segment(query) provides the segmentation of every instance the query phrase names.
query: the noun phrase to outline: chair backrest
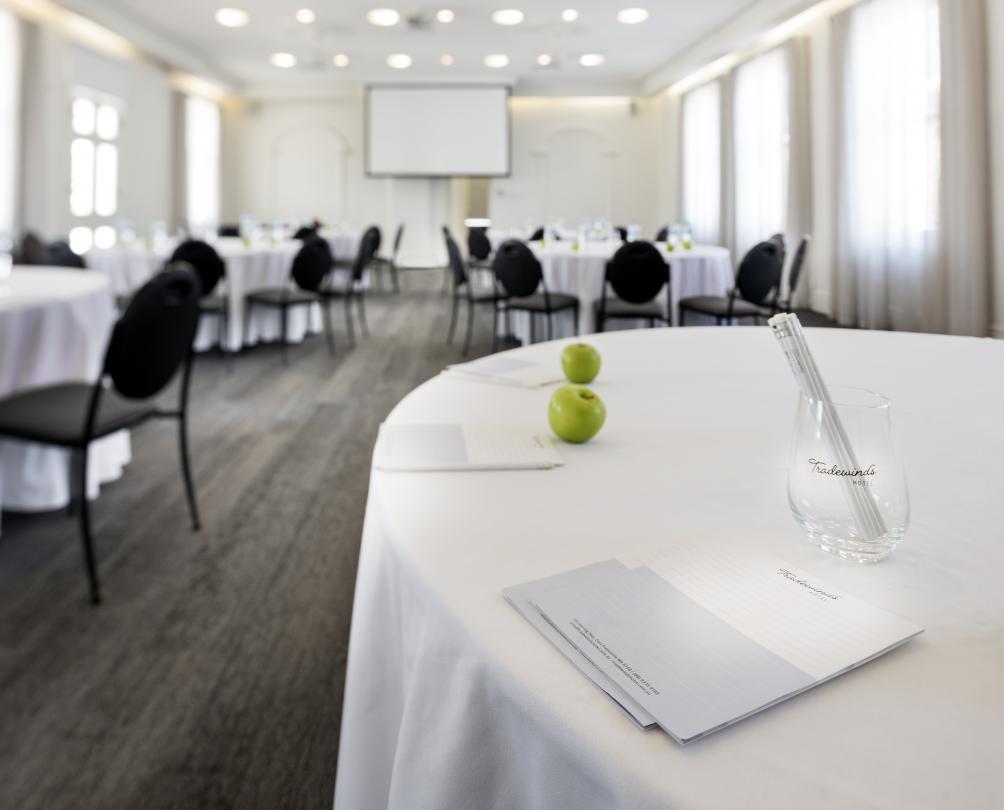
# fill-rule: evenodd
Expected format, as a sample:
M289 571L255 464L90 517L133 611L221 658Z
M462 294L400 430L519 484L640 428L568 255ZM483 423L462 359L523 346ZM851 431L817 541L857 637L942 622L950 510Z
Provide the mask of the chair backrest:
M354 282L360 281L366 268L370 265L379 250L381 239L380 228L371 225L364 233L360 242L360 247L353 265L352 278Z
M295 240L305 241L318 237L318 228L314 226L301 226L295 231L293 238Z
M811 241L811 235L804 235L802 238L791 263L788 274L788 288L787 297L789 304L797 289L802 272L805 260Z
M392 259L396 261L398 256L403 239L404 229L405 231L405 226L403 223L398 225L393 242L392 255Z
M240 226L236 224L223 224L218 227L217 232L218 236L231 238L240 236Z
M47 250L47 264L54 266L81 269L86 269L87 265L83 257L73 252L68 243L62 240L57 240L49 244Z
M482 261L487 260L491 254L492 247L490 241L484 228L470 228L468 235L468 252L471 257L477 260Z
M455 287L459 287L469 282L464 260L458 245L452 237L446 235L445 240L448 258L449 266Z
M45 265L48 260L48 250L45 244L39 236L33 232L29 231L23 234L20 246L16 260L17 263L27 265Z
M614 230L618 235L621 242L626 242L628 237L628 229L624 226L615 226Z
M331 269L333 260L330 247L327 241L319 237L315 237L304 242L294 258L290 273L294 282L300 289L310 292L317 292L320 288Z
M184 262L191 266L199 279L200 287L203 297L212 294L225 274L225 263L214 248L206 242L198 240L188 240L177 246L170 259L169 263Z
M669 236L669 230L668 226L663 226L657 233L654 241L659 243L667 241Z
M769 237L767 241L775 244L779 247L780 253L780 258L783 266L786 258L787 250L786 236L782 233L776 233Z
M544 239L544 227L539 227L532 233L528 241L539 241Z
M742 260L736 277L736 288L743 299L755 304L763 304L771 293L779 289L783 268L783 261L780 249L775 241L766 241L754 246Z
M124 397L132 399L148 399L158 394L169 382L192 349L198 323L201 292L197 275L190 265L180 262L154 276L133 295L125 312L114 326L105 357L104 372L110 377L116 391Z
M643 241L628 242L616 251L607 268L607 280L619 298L630 303L641 304L651 302L669 281L669 269L659 250L651 243Z
M495 276L507 294L514 297L525 297L533 294L540 285L543 279L542 267L531 249L524 243L514 240L508 240L501 245L496 252L493 265Z

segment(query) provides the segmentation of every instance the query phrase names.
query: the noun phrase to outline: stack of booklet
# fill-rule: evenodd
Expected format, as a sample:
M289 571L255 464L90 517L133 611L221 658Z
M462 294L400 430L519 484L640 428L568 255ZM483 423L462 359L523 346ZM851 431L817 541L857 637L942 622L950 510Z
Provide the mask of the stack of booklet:
M557 362L551 367L525 360L503 355L490 355L471 362L449 366L444 373L450 376L475 381L529 388L538 388L564 380Z
M504 595L522 616L643 728L659 726L681 744L694 741L870 661L921 633L923 629L856 599L812 576L768 555L689 545L634 568L613 559L505 590Z

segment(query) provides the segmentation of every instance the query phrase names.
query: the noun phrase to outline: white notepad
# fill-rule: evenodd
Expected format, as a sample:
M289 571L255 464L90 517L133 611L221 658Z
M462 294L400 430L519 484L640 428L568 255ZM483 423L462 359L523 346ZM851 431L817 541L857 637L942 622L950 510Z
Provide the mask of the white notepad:
M552 368L529 361L501 355L491 355L468 363L449 366L446 371L448 375L476 381L530 388L537 388L561 381L565 378L558 367Z
M415 424L393 425L384 423L381 427L374 454L374 469L391 472L522 470L551 469L564 464L548 435L516 428L446 424Z
M773 557L688 546L633 569L615 560L572 571L535 584L532 605L578 655L556 646L596 683L588 669L594 666L654 718L662 728L681 744L696 740L870 661L922 632L920 628L880 609L874 608Z

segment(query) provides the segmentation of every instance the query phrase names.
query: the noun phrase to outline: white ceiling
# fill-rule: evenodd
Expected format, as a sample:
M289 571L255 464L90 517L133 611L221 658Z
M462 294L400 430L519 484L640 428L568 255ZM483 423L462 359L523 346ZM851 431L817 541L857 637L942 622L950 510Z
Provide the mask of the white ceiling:
M458 0L424 3L413 0L324 0L64 0L64 4L127 36L169 45L171 53L190 56L189 62L249 93L335 92L374 81L401 80L443 81L494 80L514 81L518 93L634 93L641 88L644 78L754 4L753 0L500 0L496 2ZM426 28L414 28L403 22L389 29L368 24L365 13L374 6L391 6L405 17L421 16L432 22ZM214 21L214 11L222 5L241 7L250 14L250 25L237 29L223 28ZM496 26L490 19L494 9L518 7L527 15L523 24L511 27ZM647 22L625 26L615 21L618 9L641 5L651 12ZM298 57L300 65L288 71L269 64L270 53L287 50ZM409 70L394 70L384 64L387 54L409 53L415 61ZM504 52L512 58L509 67L499 70L483 66L485 55ZM602 53L607 59L601 67L583 68L577 62L582 53ZM296 23L295 11L307 6L318 15L314 25ZM446 25L435 21L435 11L445 7L455 11L456 21ZM335 53L346 53L352 60L349 68L337 69L331 61ZM576 7L580 18L571 24L560 20L563 8ZM548 68L537 67L536 57L544 52L553 55L556 64ZM446 52L456 59L452 68L439 65L439 57Z

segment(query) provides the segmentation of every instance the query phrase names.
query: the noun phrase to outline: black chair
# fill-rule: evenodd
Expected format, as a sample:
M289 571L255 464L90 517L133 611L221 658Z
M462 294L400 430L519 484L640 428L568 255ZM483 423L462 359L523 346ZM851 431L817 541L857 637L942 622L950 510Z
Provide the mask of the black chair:
M663 226L657 233L654 240L657 243L663 243L667 241L669 236L669 226Z
M798 287L805 261L811 242L811 235L804 235L794 255L788 271L787 288L787 293L772 303L771 310L773 314L785 311L791 311L794 297Z
M330 356L335 356L335 342L328 309L320 289L331 270L332 258L329 246L325 239L315 238L305 242L295 256L290 273L295 289L288 282L283 287L262 289L250 292L246 295L248 319L256 306L280 310L280 340L283 364L288 363L288 314L290 309L321 304L324 327Z
M394 293L400 293L399 274L399 268L397 262L404 231L404 224L399 224L394 237L391 254L385 257L375 255L370 263L370 269L380 278L379 287L383 290L383 271L385 270L390 274L392 286Z
M49 252L47 246L38 235L33 232L29 231L23 234L20 245L14 256L15 263L22 265L46 265L49 260Z
M615 226L614 230L617 234L621 242L627 242L628 236L628 229L624 226Z
M577 336L580 304L576 296L560 293L549 293L540 263L530 248L525 244L516 240L509 240L502 244L496 252L494 263L495 276L506 297L507 334L511 333L508 321L508 313L512 311L527 311L530 316L530 341L535 341L535 314L546 314L548 340L553 338L552 315L569 309L573 314L575 332Z
M684 324L684 316L686 311L714 317L717 325L731 322L737 318L752 318L756 323L769 312L777 297L783 268L780 250L776 242L768 241L757 245L750 250L741 262L736 278L736 286L725 296L702 296L685 299L679 302L680 324Z
M364 336L369 337L365 308L365 290L362 283L365 271L370 267L379 249L381 238L379 228L371 226L364 232L357 255L352 265L348 281L344 286L338 287L331 283L322 286L319 292L328 306L331 300L343 299L345 303L346 328L351 346L355 344L355 339L351 304L356 301L360 316L361 330Z
M596 315L597 331L604 332L607 318L646 320L652 328L660 321L668 324L672 322L669 290L670 280L670 269L660 252L653 244L642 241L634 241L623 245L607 264L601 298L593 304ZM655 300L664 287L667 291L665 309ZM617 296L610 300L606 294L608 284Z
M780 252L780 258L782 266L782 269L786 260L787 252L786 236L782 233L776 233L767 239L767 241L777 245Z
M240 237L240 227L236 224L223 224L218 227L217 232L219 237L231 238Z
M46 263L51 266L62 267L77 269L86 269L87 265L83 257L73 252L68 243L63 240L57 240L50 243L47 248L47 256Z
M199 284L194 272L180 264L157 275L139 290L113 330L97 381L64 383L26 390L0 401L0 437L66 448L71 451L71 493L76 502L91 602L96 605L102 599L91 533L87 489L88 450L91 442L121 430L130 429L152 418L178 419L180 464L194 531L201 527L190 467L187 436L188 400L193 341L199 318ZM177 410L161 410L150 400L164 389L181 367L182 373Z
M535 242L543 240L545 235L544 227L539 227L532 233L528 241Z
M293 239L306 242L307 241L318 237L319 226L309 225L311 226L302 226L298 228L294 234Z
M468 354L472 338L475 306L482 304L492 305L493 325L493 350L497 344L498 304L505 299L505 295L500 292L494 282L490 292L476 292L466 265L457 243L447 235L445 239L453 287L452 308L447 340L447 345L452 344L457 324L461 299L467 301L467 326L463 352L464 357Z
M492 245L485 228L469 228L467 241L468 253L468 266L471 271L492 274L493 270L491 258L492 250Z
M218 295L214 295L220 283L225 277L225 263L214 248L206 242L198 240L188 240L177 246L168 263L184 262L192 267L200 283L201 295L199 308L201 313L217 318L219 347L221 352L227 353L226 331L228 322L228 299Z

